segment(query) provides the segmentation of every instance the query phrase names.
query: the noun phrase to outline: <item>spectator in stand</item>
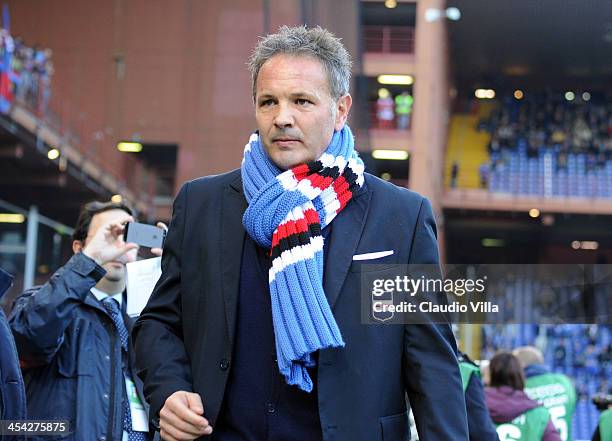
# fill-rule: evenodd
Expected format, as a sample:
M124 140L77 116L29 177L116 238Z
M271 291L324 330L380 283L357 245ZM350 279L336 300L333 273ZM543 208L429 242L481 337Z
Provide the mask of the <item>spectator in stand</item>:
M37 65L37 69L39 73L39 83L37 101L37 110L39 114L44 115L47 110L51 92L50 85L50 79L53 72L53 64L51 60L52 51L49 49L45 49L39 59Z
M580 116L575 122L572 129L573 143L577 153L581 153L585 151L591 142L592 134L591 130L582 116Z
M603 347L598 357L599 357L599 362L602 366L606 366L609 364L608 363L612 362L612 343L608 343L607 345Z
M552 144L561 145L565 142L567 136L565 132L560 125L554 125L552 129L550 140Z
M563 152L559 152L557 159L557 170L567 170L567 164L568 160L567 153Z
M489 164L486 162L480 165L479 169L480 183L480 187L483 188L487 188L488 186L490 170Z
M457 161L453 161L451 169L451 179L450 184L451 188L456 188L457 186L457 182L459 171L459 165Z
M414 100L412 96L406 91L404 91L400 95L395 96L395 111L397 118L397 129L404 130L408 129L410 121L410 117Z
M502 148L506 148L515 149L515 135L514 130L507 115L503 115L500 126L497 132L500 144Z
M528 142L527 147L527 157L530 158L537 158L539 150L537 138L533 135Z
M0 112L7 113L10 109L13 98L13 88L14 76L12 72L12 60L14 49L14 42L9 32L4 29L0 29L0 38L1 42L0 49Z
M44 56L41 50L38 45L33 46L32 58L32 63L31 80L29 93L31 98L32 107L36 108L36 104L39 96L39 89L40 71L41 63L44 62Z
M385 88L381 88L378 92L378 99L376 103L376 112L378 124L378 128L389 129L393 128L394 112L394 104L390 94L389 90Z
M0 28L0 111L5 112L9 111L14 98L43 116L47 111L51 93L51 78L54 71L51 59L53 52L49 49L42 49L37 46L30 48L25 46L21 38L13 39L8 31Z
M562 441L551 420L548 410L528 397L523 390L525 383L524 377L519 360L509 352L500 352L492 358L489 366L490 386L485 391L488 408L501 440L528 441Z
M612 136L611 136L604 141L604 148L603 146L604 153L606 157L606 161L612 159Z
M591 152L590 151L587 155L586 168L587 171L594 171L597 163L597 158L595 154Z
M488 149L490 154L496 153L500 152L501 147L500 146L499 138L497 135L493 135L489 144L489 148Z
M16 73L18 80L16 84L16 96L19 101L23 102L27 101L32 79L32 72L34 64L32 54L32 50L22 45L19 45L16 57L18 61L16 65Z

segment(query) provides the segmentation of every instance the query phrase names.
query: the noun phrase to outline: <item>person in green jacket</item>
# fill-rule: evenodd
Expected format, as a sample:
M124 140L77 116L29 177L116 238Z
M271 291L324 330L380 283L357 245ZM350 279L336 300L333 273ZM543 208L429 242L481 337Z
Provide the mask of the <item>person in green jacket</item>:
M551 372L544 364L544 358L540 350L532 346L525 346L515 349L513 353L520 360L526 378L525 393L532 399L543 405L550 413L553 423L560 434L562 441L572 441L572 421L577 399L575 388L570 378L565 375Z
M598 394L591 399L593 403L601 413L598 424L592 437L592 441L608 441L612 440L612 388L610 388L607 394Z
M608 441L612 440L612 407L601 413L598 425L593 436L592 441Z
M497 354L492 358L489 366L490 378L490 387L485 389L486 400L489 411L496 428L500 441L560 441L561 439L551 420L550 415L547 409L527 396L524 392L524 375L520 363L516 357L508 352L502 352Z
M408 128L409 124L410 117L414 100L412 96L406 91L403 91L400 95L395 96L395 113L397 120L397 129L404 130Z

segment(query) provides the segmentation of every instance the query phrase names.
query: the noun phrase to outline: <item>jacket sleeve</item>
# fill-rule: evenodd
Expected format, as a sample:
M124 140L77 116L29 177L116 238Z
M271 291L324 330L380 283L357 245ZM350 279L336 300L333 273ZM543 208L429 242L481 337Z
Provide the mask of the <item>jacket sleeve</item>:
M427 322L420 324L405 324L404 348L405 382L409 399L421 441L468 441L468 430L464 396L457 357L456 343L449 323L440 323ZM435 222L431 205L427 199L423 199L420 207L410 252L409 264L439 264Z
M71 322L74 309L85 300L90 291L105 274L105 270L93 260L81 253L76 253L64 266L54 273L48 282L39 288L25 292L18 297L14 305L10 318L10 324L22 364L27 368L50 363L63 341L64 332Z
M470 441L500 441L494 425L492 421L486 404L483 384L481 379L475 375L471 375L465 395Z
M562 441L559 433L554 426L552 422L553 421L549 419L543 435L542 436L542 441Z
M188 356L183 342L181 294L181 254L184 232L186 195L188 183L180 191L174 202L172 219L164 245L162 259L162 273L147 305L134 326L132 333L136 357L136 370L144 385L144 394L150 405L149 417L153 426L159 429L159 412L170 395L179 390L192 391L192 383Z

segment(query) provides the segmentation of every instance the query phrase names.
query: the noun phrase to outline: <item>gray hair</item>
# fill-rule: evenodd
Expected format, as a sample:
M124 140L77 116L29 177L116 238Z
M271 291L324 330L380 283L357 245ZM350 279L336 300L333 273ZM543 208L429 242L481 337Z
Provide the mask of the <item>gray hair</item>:
M349 82L351 74L351 62L349 54L339 38L329 31L318 26L309 29L305 26L298 26L294 27L282 26L277 33L262 37L254 49L248 63L251 74L253 96L255 100L256 90L256 83L259 72L264 63L274 56L280 54L286 54L298 56L308 56L319 60L323 65L327 73L330 93L335 100L349 93Z

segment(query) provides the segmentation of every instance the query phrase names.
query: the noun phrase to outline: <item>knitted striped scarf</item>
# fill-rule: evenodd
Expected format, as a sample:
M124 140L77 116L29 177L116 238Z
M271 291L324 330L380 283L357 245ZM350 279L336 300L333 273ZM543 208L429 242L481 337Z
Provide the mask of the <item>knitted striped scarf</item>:
M315 366L312 354L321 349L345 346L341 334L323 290L323 274L324 264L322 231L349 202L357 188L362 186L364 181L364 165L354 148L354 138L347 124L342 130L334 133L330 144L319 159L307 164L302 164L283 172L270 160L261 143L257 133L252 134L245 148L241 170L245 195L249 205L243 216L243 224L250 237L261 246L270 250L272 265L269 271L269 282L278 368L288 384L294 385L309 393L314 386L306 368Z

